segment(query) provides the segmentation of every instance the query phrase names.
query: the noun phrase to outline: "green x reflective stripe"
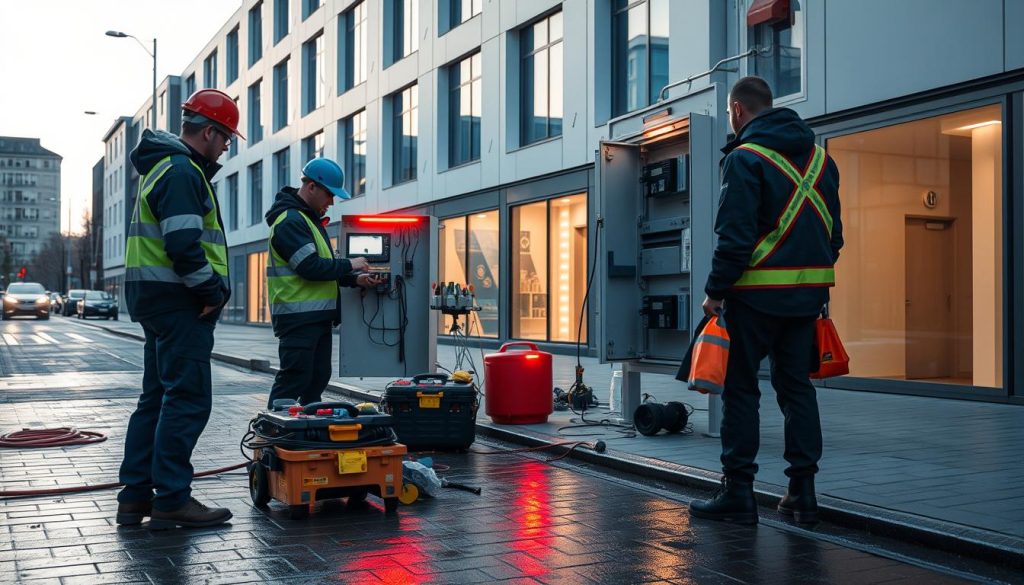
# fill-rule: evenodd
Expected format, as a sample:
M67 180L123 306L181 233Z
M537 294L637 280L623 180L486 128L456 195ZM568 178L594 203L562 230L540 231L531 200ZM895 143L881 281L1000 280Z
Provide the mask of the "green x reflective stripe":
M817 210L830 238L832 232L833 220L821 195L816 191L815 186L825 166L826 156L822 147L816 144L806 173L802 173L778 152L753 143L745 143L737 148L750 151L765 159L782 172L794 183L795 189L786 207L780 215L775 227L757 243L751 257L750 266L758 266L780 245L804 204L809 202Z
M772 287L821 286L835 286L835 276L834 269L830 267L803 267L801 268L772 268L750 269L746 270L733 286L738 288L751 287L768 288Z

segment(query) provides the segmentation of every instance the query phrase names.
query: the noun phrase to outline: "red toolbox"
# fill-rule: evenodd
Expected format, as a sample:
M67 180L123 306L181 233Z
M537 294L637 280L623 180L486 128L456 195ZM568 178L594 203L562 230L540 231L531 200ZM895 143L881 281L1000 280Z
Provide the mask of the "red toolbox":
M501 424L525 424L544 423L553 410L552 393L552 354L538 350L536 344L529 342L511 342L503 344L498 352L484 357L485 385L486 389L485 412L495 422ZM508 350L515 346L524 346L529 349Z

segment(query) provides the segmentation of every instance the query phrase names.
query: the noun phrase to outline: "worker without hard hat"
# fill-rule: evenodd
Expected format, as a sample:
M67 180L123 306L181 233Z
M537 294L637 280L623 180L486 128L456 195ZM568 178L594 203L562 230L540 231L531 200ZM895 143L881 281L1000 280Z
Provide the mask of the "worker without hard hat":
M183 112L183 121L198 124L212 124L228 134L236 135L244 140L246 138L237 130L240 116L236 103L227 94L215 89L202 89L192 94L182 106Z
M333 194L333 195L342 199L350 199L351 195L344 187L344 183L345 175L343 169L335 162L326 158L317 158L308 162L302 169L302 175L307 178L322 186Z

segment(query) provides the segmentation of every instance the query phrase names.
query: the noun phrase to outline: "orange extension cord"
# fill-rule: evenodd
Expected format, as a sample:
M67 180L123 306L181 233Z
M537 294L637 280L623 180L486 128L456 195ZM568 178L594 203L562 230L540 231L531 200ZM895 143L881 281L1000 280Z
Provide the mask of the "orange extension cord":
M39 448L89 444L105 441L107 437L101 433L90 431L80 431L73 427L61 427L50 429L24 429L0 436L0 448ZM0 498L55 495L93 491L122 487L123 483L111 482L102 484L76 486L64 488L51 488L28 490L0 490ZM193 477L199 478L227 472L245 467L247 462L197 473Z

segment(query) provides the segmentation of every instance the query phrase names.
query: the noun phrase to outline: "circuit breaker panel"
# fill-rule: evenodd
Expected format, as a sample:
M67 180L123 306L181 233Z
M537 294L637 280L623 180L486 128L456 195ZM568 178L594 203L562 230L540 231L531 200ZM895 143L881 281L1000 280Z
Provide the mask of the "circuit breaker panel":
M437 323L429 309L432 292L431 279L437 272L436 247L437 219L429 216L347 215L341 217L338 251L345 258L365 257L369 263L369 270L382 281L373 289L341 289L341 324L339 330L339 375L345 377L401 377L433 372L435 367Z
M714 87L632 120L622 120L610 131L614 139L601 143L598 155L598 214L604 223L600 237L600 325L599 354L603 362L628 361L679 362L690 339L692 325L698 318L709 261L710 244L713 236L713 207L717 202L717 157L713 112L718 97ZM693 242L703 242L699 258L695 257Z

